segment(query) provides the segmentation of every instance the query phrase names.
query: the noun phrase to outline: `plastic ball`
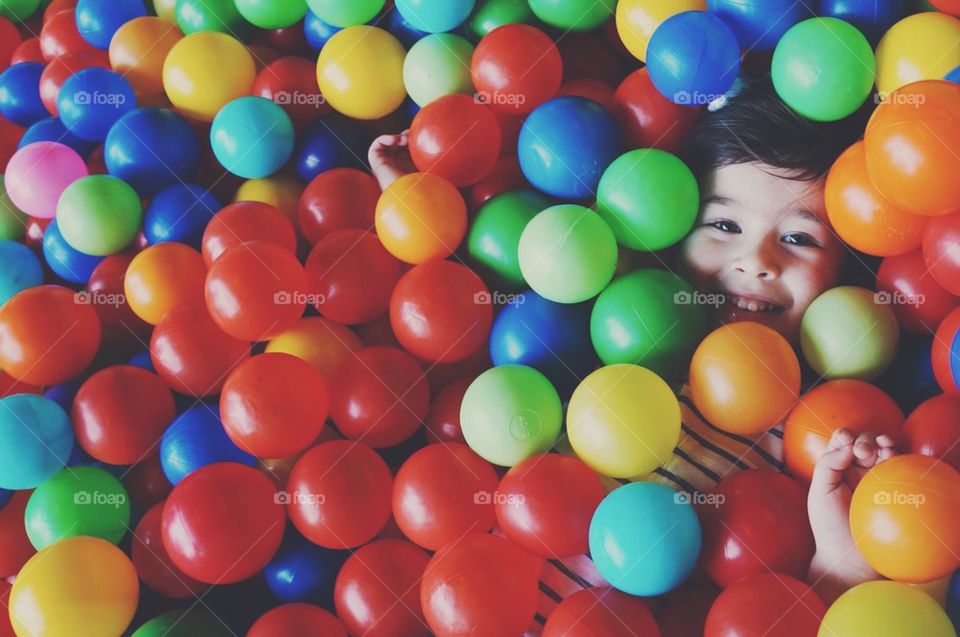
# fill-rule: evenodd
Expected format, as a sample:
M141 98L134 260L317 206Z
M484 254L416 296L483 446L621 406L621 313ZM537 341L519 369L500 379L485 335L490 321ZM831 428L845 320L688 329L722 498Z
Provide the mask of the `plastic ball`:
M80 536L63 540L48 547L31 558L18 576L10 593L9 605L11 622L17 635L49 636L70 634L79 637L121 636L127 628L136 612L139 595L139 585L136 571L127 556L116 546L99 538Z
M333 35L342 29L332 25L319 18L313 11L309 9L304 19L304 29L305 37L310 47L317 53Z
M323 635L327 637L347 637L347 633L339 619L327 610L311 604L287 604L275 608L265 613L253 624L248 632L246 637L295 637L307 630L310 634Z
M766 635L770 637L816 637L827 606L802 579L784 574L764 573L743 578L726 588L715 600L707 617L704 632L704 637L732 637L738 635Z
M424 37L416 42L409 50L404 61L403 76L406 91L414 102L422 107L445 95L460 94L473 95L473 88L469 70L474 48L472 44L461 36L447 33L436 33Z
M177 242L187 244L194 248L200 248L203 234L210 221L221 208L220 202L213 194L200 186L183 183L179 183L161 190L151 200L144 213L144 235L148 243L152 245L163 242Z
M0 175L0 239L9 240L20 239L24 234L24 229L27 224L27 215L13 204L9 197L6 187L6 181L5 176Z
M589 535L590 553L601 576L615 588L632 595L647 596L660 595L676 588L689 576L696 564L701 548L701 527L693 508L689 503L677 497L677 492L664 485L653 483L632 483L617 488L606 496L597 509L591 521ZM650 546L657 546L652 552Z
M202 254L207 267L211 266L224 252L242 243L258 240L269 241L287 249L292 253L296 252L297 237L293 224L281 211L271 205L259 202L242 201L227 205L219 210L205 226L201 242Z
M77 303L77 295L71 290L60 286L44 285L22 291L6 302L0 309L0 369L19 381L38 386L53 385L67 380L79 374L92 362L99 347L101 330L96 311L89 303Z
M541 195L531 191L517 191L499 194L485 202L472 220L467 240L467 247L471 257L499 281L512 288L523 287L524 281L518 258L518 248L521 235L528 222L540 212L550 206L549 200Z
M87 68L95 67L110 69L110 64L108 56L99 50L95 52L86 52L68 53L54 58L47 64L41 76L39 89L42 100L47 110L55 117L59 116L59 109L57 102L60 90L68 78L80 70ZM91 146L93 142L88 142Z
M248 341L269 340L293 326L302 316L307 300L304 291L307 287L306 274L295 256L282 246L266 241L255 241L236 246L224 253L210 268L206 277L205 292L207 306L213 319L222 330L235 338Z
M612 0L603 0L596 2L589 0L531 0L529 4L532 11L540 20L547 24L560 29L574 31L588 31L598 28L613 16L616 5Z
M880 376L889 366L895 357L899 340L899 325L890 305L877 302L874 293L860 287L841 286L824 292L811 303L804 314L801 324L801 347L807 363L824 378L853 378L872 380ZM842 315L846 319L839 324L835 318Z
M418 170L443 177L459 188L475 184L492 170L500 153L500 129L496 118L488 107L465 95L445 95L423 107L414 118L409 132L409 148L412 159Z
M660 637L661 633L656 620L644 601L609 587L604 586L579 590L563 599L550 613L543 630L543 637L589 637L593 635L603 635L607 637Z
M385 462L365 443L354 441L334 441L320 444L303 455L293 468L284 494L291 520L303 536L315 544L330 549L345 549L358 547L371 541L386 524L390 516L392 476Z
M460 418L463 435L472 450L491 463L509 467L530 456L547 452L556 441L560 433L563 415L558 394L546 377L535 369L521 365L503 365L486 371L473 381L465 394L461 405Z
M201 610L193 609L171 611L155 617L139 627L130 637L188 637L201 634L207 637L228 637L234 633L224 624L223 620Z
M164 242L147 248L137 254L128 266L124 281L124 289L127 301L134 313L149 324L156 325L170 312L183 305L201 303L203 298L203 285L206 269L201 256L196 250L180 243Z
M611 111L625 137L626 145L629 149L656 148L671 152L677 151L693 124L699 112L698 108L676 104L662 95L651 82L648 69L644 68L633 72L620 83L615 92Z
M125 115L111 127L104 143L104 158L108 171L113 175L127 182L142 196L154 195L167 187L189 179L196 168L199 154L199 145L192 129L185 119L170 110L152 107L135 109Z
M400 42L385 30L369 26L353 26L336 33L323 47L317 61L317 78L322 93L334 109L348 117L364 120L378 119L398 109L406 96L403 80L403 62L406 52Z
M0 15L1 15L13 21L21 22L25 21L34 14L40 5L40 0L4 0L0 7Z
M36 549L41 550L67 537L82 536L98 537L117 545L124 536L129 527L131 507L125 488L115 477L100 468L81 466L62 470L36 488L30 496L25 513L25 524L28 536Z
M597 189L597 212L609 225L620 244L631 249L649 252L657 251L675 244L684 238L692 228L699 214L700 200L699 187L693 174L683 162L669 152L653 149L628 151L612 162L603 173Z
M518 115L529 113L538 106L556 95L562 80L562 59L553 41L542 31L535 27L523 24L508 24L490 32L481 39L476 48L471 63L471 76L479 99L488 104L496 111Z
M219 32L236 37L248 34L251 26L240 13L234 0L176 0L175 11L175 22L184 35L188 35L199 32Z
M279 550L264 570L264 575L271 593L279 600L284 603L304 602L314 600L329 601L332 597L335 579L347 555L341 552L321 548L307 541L293 529L289 529Z
M321 173L311 181L303 191L297 218L301 232L311 244L315 244L325 235L333 231L346 228L370 229L374 224L375 211L381 192L376 180L368 173L352 168L335 168Z
M289 116L296 128L302 127L317 117L327 115L333 111L326 101L316 83L313 61L300 57L290 56L280 58L265 66L258 74L252 90L253 95L271 100L282 107Z
M902 19L887 30L876 49L877 72L876 83L879 94L885 97L904 86L921 80L940 79L960 64L960 50L951 48L960 36L960 19L938 12L920 12Z
M707 9L726 23L734 31L741 48L750 51L772 51L786 32L794 25L809 15L809 10L802 5L795 4L789 0L777 0L773 3L754 0L745 2L734 0L707 0Z
M104 256L120 252L132 242L140 228L143 213L140 199L134 189L121 179L107 175L90 175L75 180L64 190L58 201L56 215L58 226L65 240L75 249L89 255Z
M136 94L142 98L151 98L164 95L162 72L165 59L174 45L182 39L183 35L167 21L154 16L144 16L125 23L116 31L109 47L109 61L112 68L128 79Z
M359 337L347 327L320 317L304 317L296 325L268 342L264 351L288 353L303 359L315 368L329 385L341 363L362 347Z
M450 182L438 176L425 173L413 173L402 176L384 190L377 203L375 217L375 225L378 236L386 249L397 258L407 263L418 264L437 259L442 259L454 252L466 234L467 216L466 206L462 196Z
M210 131L211 146L219 162L230 172L244 178L255 179L266 177L279 170L287 161L293 152L294 142L294 130L290 118L278 104L261 97L244 97L229 102L215 116Z
M23 566L36 552L27 536L24 523L26 506L30 495L30 491L7 491L10 495L8 500L0 510L0 548L4 549L0 557L0 572L5 577L17 576ZM11 630L9 634L3 637L12 637L13 634ZM0 589L0 596L5 595ZM4 597L3 603L8 603Z
M940 394L923 402L912 412L904 423L903 432L904 446L909 453L925 455L939 459L947 463L955 469L960 470L960 447L957 443L960 437L960 397L952 394Z
M21 149L30 144L37 142L53 142L65 145L77 152L82 157L87 158L96 148L97 143L83 140L69 132L58 118L53 117L38 121L29 127L23 134L17 146L17 150Z
M960 354L955 347L957 333L960 328L960 308L949 313L937 328L932 342L930 363L937 383L945 393L960 393L960 386L957 381L960 377L958 363L960 363Z
M254 457L237 447L229 438L220 419L219 411L214 407L203 405L188 409L177 416L164 433L160 445L160 459L165 476L174 487L188 475L199 468L218 462L232 462L254 466L256 462Z
M0 306L19 292L43 284L43 269L40 261L34 253L24 245L10 240L0 240Z
M20 148L8 162L5 172L5 178L7 185L7 195L17 208L32 216L46 219L53 218L56 214L58 200L67 187L79 179L88 175L87 167L81 156L73 149L63 144L50 141L39 141Z
M841 19L856 27L868 38L871 43L875 44L888 29L904 15L904 0L822 0L819 7L819 15Z
M733 30L717 16L699 11L691 11L673 15L657 27L649 41L646 53L647 68L652 82L663 95L675 103L685 105L704 105L724 94L732 85L740 69L740 48Z
M369 145L369 140L356 122L338 114L317 119L310 123L299 137L294 153L294 160L298 174L304 182L310 182L321 174L336 168L345 167L366 169L359 157L365 156Z
M0 457L4 461L0 465L0 488L13 490L34 488L54 476L66 463L71 454L74 438L69 418L63 408L48 398L27 394L15 394L0 399L3 408L0 412L0 431L4 434L0 438Z
M307 8L305 0L236 0L236 8L244 18L255 26L264 29L277 29L291 26L299 22L305 15Z
M926 334L934 331L946 316L960 304L960 299L939 285L927 268L920 249L906 254L885 258L878 269L876 289L879 302L890 304L902 329L917 333Z
M653 34L665 20L682 12L707 10L706 0L620 0L617 5L615 16L617 33L625 48L635 57L642 62L646 62L648 45Z
M902 455L880 462L863 477L854 492L850 507L850 527L857 546L867 563L885 577L904 582L928 582L951 574L960 564L957 555L960 533L956 523L960 510L960 504L953 495L960 484L960 474L947 463L923 455Z
M82 53L103 53L87 41L79 31L74 4L71 8L56 12L44 21L39 36L39 61L51 61L61 56Z
M452 382L443 387L432 400L424 425L428 442L450 442L465 443L460 424L460 409L463 397L471 382L471 378Z
M146 9L142 0L78 0L76 7L76 20L78 29L82 37L98 49L107 50L114 35L119 28L127 22L146 15Z
M935 600L921 590L902 583L887 581L870 581L856 586L843 594L832 604L823 619L819 635L839 635L868 634L872 637L901 637L906 635L921 634L931 637L949 637L955 633L948 616Z
M111 127L125 115L136 108L136 97L128 81L115 72L97 67L90 67L79 71L68 78L63 84L58 95L57 102L60 119L71 133L83 139L93 141L101 141L106 138Z
M521 236L518 252L521 271L526 281L535 292L552 301L563 303L578 303L596 296L611 281L616 267L617 253L616 238L607 223L593 211L578 205L567 204L554 206L541 212L526 225Z
M279 209L291 220L296 219L297 207L303 188L299 181L294 178L279 173L266 179L256 180L249 180L243 183L237 190L234 197L234 201L252 201L266 203Z
M475 0L397 0L396 9L403 18L414 28L421 31L431 33L440 33L453 30L465 21L474 8Z
M203 592L207 587L202 583L189 577L173 564L162 541L162 515L164 503L160 502L151 507L142 517L134 530L130 550L131 560L143 584L166 597L178 599L195 597Z
M44 65L38 62L20 62L12 65L0 74L0 115L19 126L26 127L44 118L50 116L40 97L39 87L41 75L44 69Z
M953 257L951 248L960 237L960 214L952 214L929 219L923 231L922 240L922 254L930 276L941 286L954 295L960 294L960 285L957 278L960 273L960 262Z
M308 0L307 4L311 12L325 22L336 27L346 27L363 24L371 20L378 15L384 6L386 0Z
M439 637L451 637L464 634L466 625L483 634L496 635L521 635L533 620L539 592L537 582L542 562L501 537L479 533L470 533L436 553L427 564L420 586L420 600L426 620L433 634ZM470 578L463 577L463 573L472 573ZM497 608L496 614L488 611L492 608Z
M167 97L176 108L185 115L203 121L212 121L221 108L229 102L249 94L254 83L256 74L253 57L241 42L225 34L213 32L202 32L188 35L178 42L169 52L163 65L163 84Z

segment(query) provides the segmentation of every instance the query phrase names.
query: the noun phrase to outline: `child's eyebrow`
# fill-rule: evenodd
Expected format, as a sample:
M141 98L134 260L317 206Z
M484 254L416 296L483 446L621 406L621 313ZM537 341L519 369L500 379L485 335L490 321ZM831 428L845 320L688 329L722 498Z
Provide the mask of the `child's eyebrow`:
M823 224L823 221L821 217L813 212L805 209L800 209L791 211L791 215L792 214L806 220L808 220Z
M703 203L704 206L711 204L717 204L721 205L726 206L732 205L734 203L733 199L725 196L717 195L712 195L704 200Z

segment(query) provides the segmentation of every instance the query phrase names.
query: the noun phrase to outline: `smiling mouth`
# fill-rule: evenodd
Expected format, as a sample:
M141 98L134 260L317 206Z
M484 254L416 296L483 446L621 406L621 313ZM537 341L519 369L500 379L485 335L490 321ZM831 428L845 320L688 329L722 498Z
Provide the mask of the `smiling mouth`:
M729 293L724 293L726 306L753 313L778 313L786 310L783 306L757 299L751 298Z

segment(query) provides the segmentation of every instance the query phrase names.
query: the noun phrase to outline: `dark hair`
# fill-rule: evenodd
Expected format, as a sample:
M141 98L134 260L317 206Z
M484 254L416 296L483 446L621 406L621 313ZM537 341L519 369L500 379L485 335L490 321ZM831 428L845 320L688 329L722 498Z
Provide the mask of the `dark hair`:
M740 78L736 89L723 99L727 103L714 111L704 109L686 140L681 156L698 177L711 170L730 165L760 162L785 171L793 178L805 181L817 180L825 176L838 156L861 137L869 111L869 105L844 120L826 123L814 122L800 116L779 98L769 78Z

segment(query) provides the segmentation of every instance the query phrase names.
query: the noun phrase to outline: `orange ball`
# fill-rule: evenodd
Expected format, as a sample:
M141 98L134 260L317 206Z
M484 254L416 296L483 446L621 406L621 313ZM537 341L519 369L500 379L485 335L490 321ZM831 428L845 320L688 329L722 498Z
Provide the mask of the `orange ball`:
M407 263L418 264L447 257L455 251L465 235L467 223L466 205L459 191L447 180L435 175L423 173L412 173L399 178L383 192L378 202L375 214L376 231L385 248L397 258Z
M801 378L799 362L795 353L784 337L771 328L754 322L738 322L722 326L707 336L695 351L690 367L689 383L693 401L702 414L716 426L731 433L746 435L758 434L771 428L784 418L799 396Z
M879 463L864 476L854 492L850 509L850 528L857 546L867 562L882 575L890 579L910 583L928 582L948 575L960 566L960 473L945 463L930 457L912 454L895 457Z
M920 247L927 218L904 211L884 197L869 178L863 141L854 144L839 157L830 170L825 187L825 203L830 222L837 234L848 244L859 251L876 256L894 256L909 252Z
M327 383L331 381L338 366L363 347L360 339L350 328L324 318L315 316L302 318L296 325L275 337L267 343L265 351L285 353L301 358L318 371Z
M788 415L784 430L784 451L786 464L796 478L807 481L811 480L815 464L827 450L829 440L836 429L847 428L856 433L869 432L888 435L897 439L903 429L904 415L895 401L884 391L867 382L850 379L840 379L827 382L806 393Z
M164 95L162 74L164 62L169 52L183 37L176 24L151 16L144 16L124 23L115 33L109 44L109 55L110 63L114 71L124 76L129 82L138 96L149 97Z
M146 248L132 260L125 275L124 290L128 304L136 315L151 325L157 325L169 311L183 305L203 303L204 285L207 270L201 254L196 250L184 244L175 242L164 242Z
M883 195L909 213L936 216L960 211L960 192L955 179L960 172L960 153L956 143L960 138L960 84L944 80L927 80L909 84L895 91L873 112L865 132L866 158L870 177Z

